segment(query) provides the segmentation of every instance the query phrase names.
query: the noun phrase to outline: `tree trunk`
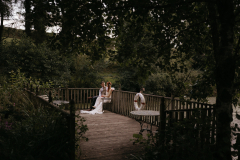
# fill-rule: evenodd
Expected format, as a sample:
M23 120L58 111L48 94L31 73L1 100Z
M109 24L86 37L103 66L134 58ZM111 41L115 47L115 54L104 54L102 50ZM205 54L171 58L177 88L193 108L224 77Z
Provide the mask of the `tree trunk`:
M230 124L232 120L232 99L235 70L235 62L233 50L233 42L234 34L233 30L234 24L234 17L233 0L220 0L216 2L219 15L220 25L220 35L219 33L220 42L218 52L215 57L216 63L216 78L217 94L216 105L217 133L216 146L218 159L225 160L231 160L231 143L230 141L231 137L231 133Z
M3 30L4 26L3 25L4 15L2 11L0 15L1 16L1 20L0 31L0 57L2 56L1 52L2 54L2 44L3 34Z
M32 35L34 39L36 44L40 44L44 42L45 41L47 37L46 32L46 20L47 22L46 16L47 12L46 14L46 9L44 3L42 1L38 1L35 5L33 11L33 19L34 31Z
M28 37L29 36L30 38L31 34L31 17L30 19L31 15L30 14L31 10L31 6L30 1L32 0L25 0L24 5L26 13L25 16L25 31Z
M67 46L68 48L68 42L69 44L67 34L68 34L67 31L67 27L66 27L68 24L66 22L67 17L66 16L67 13L65 11L64 0L61 5L61 9L62 19L61 21L62 25L61 24L62 29L59 34L60 36L60 41L62 45L61 49L62 51L62 53L66 54Z

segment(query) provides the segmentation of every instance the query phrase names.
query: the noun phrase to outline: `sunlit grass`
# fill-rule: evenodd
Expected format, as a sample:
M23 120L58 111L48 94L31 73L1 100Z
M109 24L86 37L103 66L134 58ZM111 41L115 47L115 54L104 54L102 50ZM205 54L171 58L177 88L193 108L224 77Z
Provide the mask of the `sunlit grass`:
M3 37L3 43L9 43L13 40L15 39L13 38L7 38Z
M12 38L6 38L5 40L5 37L3 41L5 41L9 43L10 42L14 39Z
M116 83L117 77L118 79L118 74L115 72L116 73L106 72L104 73L100 73L100 76L102 76L105 82L109 82L108 81L112 82L112 86L115 87L116 87L117 84Z

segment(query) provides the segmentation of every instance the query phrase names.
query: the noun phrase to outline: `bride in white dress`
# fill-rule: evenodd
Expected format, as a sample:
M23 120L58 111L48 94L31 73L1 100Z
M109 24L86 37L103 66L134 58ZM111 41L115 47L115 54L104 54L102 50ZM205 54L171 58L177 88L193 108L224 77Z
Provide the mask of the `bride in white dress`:
M92 115L97 114L101 114L103 113L102 106L102 99L106 97L109 98L111 98L112 91L111 86L111 82L107 82L107 85L108 89L106 93L106 95L102 95L102 96L97 98L94 106L92 107L96 109L94 109L90 111L80 110L80 115L81 113L94 114Z

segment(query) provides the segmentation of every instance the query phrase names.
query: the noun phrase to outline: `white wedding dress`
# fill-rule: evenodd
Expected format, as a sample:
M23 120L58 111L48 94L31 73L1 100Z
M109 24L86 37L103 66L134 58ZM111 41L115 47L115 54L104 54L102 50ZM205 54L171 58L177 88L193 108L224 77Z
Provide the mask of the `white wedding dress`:
M95 105L94 105L96 108L90 111L80 110L80 114L83 113L95 115L93 114L103 114L103 110L102 107L103 107L102 103L102 99L104 99L104 97L98 97L96 100ZM107 102L109 100L104 100L104 102ZM108 92L105 94L108 95ZM111 99L111 96L110 97Z

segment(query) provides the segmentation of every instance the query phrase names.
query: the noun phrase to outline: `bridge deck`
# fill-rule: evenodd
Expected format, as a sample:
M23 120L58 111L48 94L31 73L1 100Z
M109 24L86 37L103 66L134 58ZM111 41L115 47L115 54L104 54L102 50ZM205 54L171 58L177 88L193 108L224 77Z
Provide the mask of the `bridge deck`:
M89 130L86 132L85 136L89 138L88 142L82 141L80 142L80 146L82 154L80 159L86 159L111 160L117 160L128 159L132 156L129 154L135 154L140 153L144 150L142 145L137 144L133 145L133 141L130 141L130 139L133 139L133 134L138 134L140 130L140 126L138 122L131 118L121 115L110 112L105 110L102 115L97 115L81 114L86 120L85 124L87 124ZM146 137L147 132L145 130L143 133L144 137ZM155 126L153 126L153 130L156 130L158 128ZM146 124L144 124L142 128L146 128Z

